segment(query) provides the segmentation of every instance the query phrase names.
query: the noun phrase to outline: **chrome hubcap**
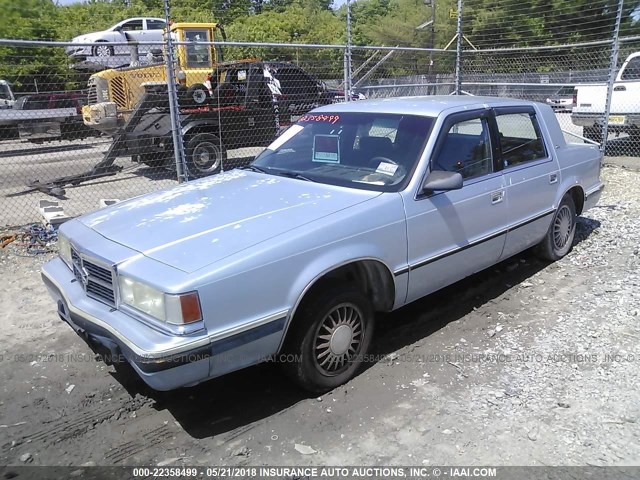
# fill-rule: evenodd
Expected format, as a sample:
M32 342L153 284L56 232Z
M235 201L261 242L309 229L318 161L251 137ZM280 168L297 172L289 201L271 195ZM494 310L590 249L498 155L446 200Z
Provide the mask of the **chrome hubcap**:
M560 249L564 248L571 237L572 229L572 217L571 210L566 205L561 207L556 216L553 228L553 234L555 246Z
M350 362L359 351L363 334L363 327L362 312L353 304L345 303L337 306L326 315L319 327L314 346L316 365L324 374L335 375L346 369Z
M331 335L329 348L334 355L344 355L347 351L350 345L353 336L353 332L351 327L347 325L341 325L337 327Z
M97 56L102 57L111 56L110 48L108 46L105 45L96 47L96 52Z
M195 165L199 170L204 171L215 170L218 166L220 161L220 157L216 146L208 142L199 144L194 150L193 155L193 161Z
M192 97L195 103L200 104L204 103L206 99L206 93L201 90L197 90L193 92L193 96Z

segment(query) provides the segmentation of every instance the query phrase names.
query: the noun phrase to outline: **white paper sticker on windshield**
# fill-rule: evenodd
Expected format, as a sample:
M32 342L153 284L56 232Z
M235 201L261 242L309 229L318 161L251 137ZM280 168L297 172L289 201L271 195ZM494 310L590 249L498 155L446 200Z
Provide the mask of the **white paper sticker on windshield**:
M245 70L239 70L237 73L238 81L245 81L247 77L247 71Z
M377 168L376 173L384 174L386 175L393 176L395 173L398 167L398 165L390 163L385 162L381 162Z
M296 135L296 134L305 129L300 125L293 125L286 130L267 147L270 150L275 150L279 148L286 142Z
M312 160L315 162L334 163L340 163L339 146L339 135L314 135L313 154Z

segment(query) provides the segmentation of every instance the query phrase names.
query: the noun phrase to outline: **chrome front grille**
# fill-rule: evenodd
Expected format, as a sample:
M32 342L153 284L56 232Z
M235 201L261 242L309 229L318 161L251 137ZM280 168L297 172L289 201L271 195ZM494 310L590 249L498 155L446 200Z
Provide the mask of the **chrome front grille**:
M78 281L83 287L88 296L111 306L115 306L115 291L113 281L113 273L111 269L95 262L80 255L76 250L72 248L71 253L74 275Z

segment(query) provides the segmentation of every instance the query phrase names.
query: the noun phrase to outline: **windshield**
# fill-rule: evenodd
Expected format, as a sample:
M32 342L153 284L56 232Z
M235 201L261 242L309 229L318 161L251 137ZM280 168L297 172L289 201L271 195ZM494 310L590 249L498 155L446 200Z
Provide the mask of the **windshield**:
M324 114L318 113L304 115L298 122L287 130L256 158L251 166L266 173L341 186L380 191L398 191L404 187L410 178L426 142L434 119L430 117L394 114L370 113L331 113Z
M570 86L564 86L558 91L557 95L566 96L573 96L573 95L575 88L576 87Z

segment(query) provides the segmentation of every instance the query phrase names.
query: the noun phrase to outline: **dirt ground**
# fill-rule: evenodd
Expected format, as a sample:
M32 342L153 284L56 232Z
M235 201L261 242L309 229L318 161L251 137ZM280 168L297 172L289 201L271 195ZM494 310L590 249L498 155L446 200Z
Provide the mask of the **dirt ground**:
M53 254L25 257L22 249L13 244L0 252L0 268L3 277L0 360L0 465L456 465L640 465L640 251L640 171L637 158L633 169L611 164L602 171L607 188L599 205L579 219L575 249L563 260L549 265L527 252L378 320L374 351L380 358L351 382L319 398L310 398L287 382L275 365L263 364L195 387L162 394L149 391L129 376L99 362L84 343L60 319L40 279L39 268Z

